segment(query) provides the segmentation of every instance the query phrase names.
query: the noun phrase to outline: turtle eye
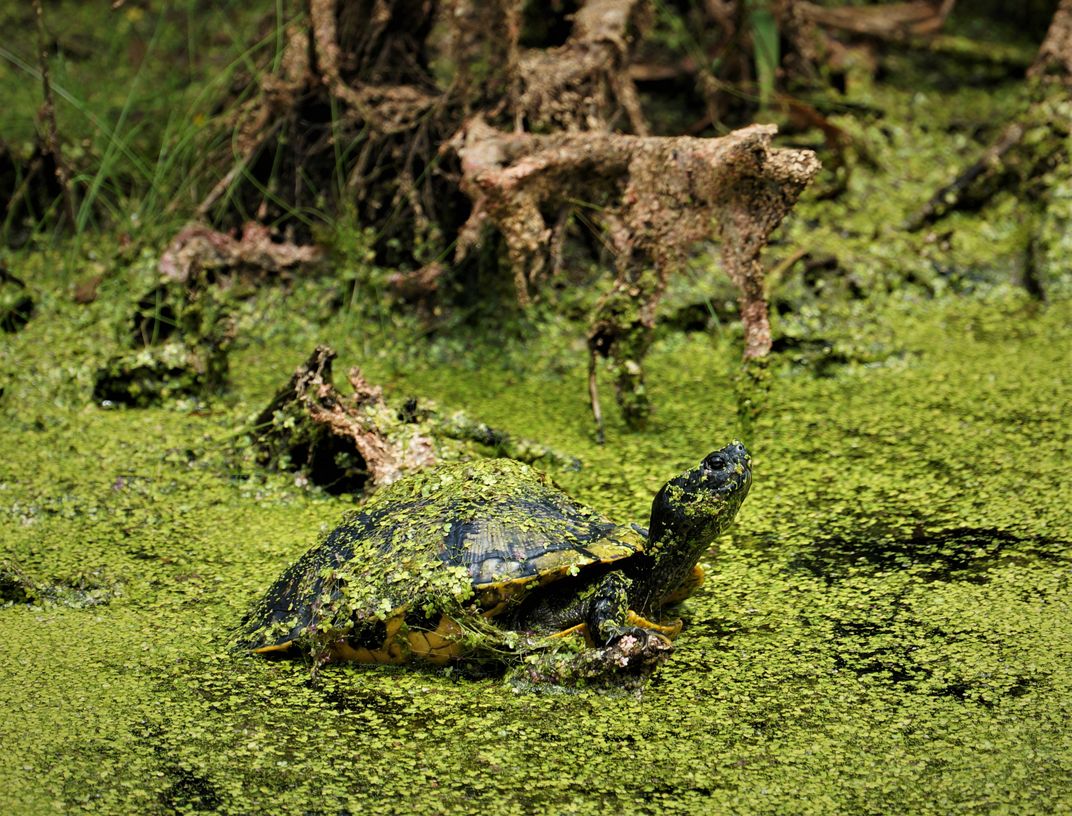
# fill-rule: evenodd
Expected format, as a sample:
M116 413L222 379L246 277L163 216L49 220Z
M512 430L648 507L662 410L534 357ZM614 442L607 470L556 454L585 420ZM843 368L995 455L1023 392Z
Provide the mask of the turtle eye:
M710 456L705 460L704 465L708 468L714 470L720 470L724 468L726 464L726 462L723 456L715 454Z

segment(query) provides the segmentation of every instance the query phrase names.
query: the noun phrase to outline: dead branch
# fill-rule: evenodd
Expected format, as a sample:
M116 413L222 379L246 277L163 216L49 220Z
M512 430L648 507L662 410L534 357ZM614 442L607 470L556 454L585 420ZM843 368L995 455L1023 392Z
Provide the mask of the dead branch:
M318 346L254 421L253 435L259 463L283 469L298 469L316 483L339 492L370 491L396 480L406 471L433 464L435 459L431 441L416 435L407 446L390 440L377 422L377 414L385 411L382 393L369 387L358 370L351 371L351 379L356 391L346 398L335 389L332 376L332 362L337 354L327 346Z
M981 157L969 165L952 181L938 190L920 209L908 219L906 226L910 231L918 230L941 219L950 212L970 206L981 206L1006 183L1012 170L1007 160L1012 152L1021 144L1025 131L1024 124L1013 122L1005 127L997 139L986 149Z
M434 436L466 442L472 442L491 450L494 455L529 463L539 462L543 464L574 470L581 468L581 462L574 457L564 455L553 449L529 439L518 437L474 419L459 410L449 413L440 412L434 405L423 403L419 409L415 408L417 415Z
M793 4L804 18L822 27L835 29L859 36L887 40L894 40L933 35L940 29L955 5L955 0L917 0L913 2L885 3L879 5L827 7L802 0Z
M411 130L419 119L435 104L437 96L414 85L393 83L382 85L362 82L354 78L343 79L340 64L342 59L337 28L336 0L309 0L309 12L316 67L320 72L319 80L334 96L351 106L365 123L379 133L387 135ZM390 19L390 13L384 4L377 4L366 37L376 39Z
M1020 49L988 42L982 43L963 37L940 34L956 0L913 0L909 2L830 7L805 0L784 0L779 6L781 28L793 51L785 63L787 70L799 69L812 74L822 64L837 73L862 57L868 62L875 61L869 45L877 41L964 62L982 63L1006 69L1023 69L1027 67Z
M259 464L277 469L297 471L331 492L369 493L411 472L435 464L441 457L453 455L442 447L444 438L472 442L493 449L494 454L529 462L539 461L557 466L578 467L579 463L546 447L475 421L462 412L443 414L430 402L411 399L399 410L387 404L379 387L371 385L356 366L347 375L353 391L348 397L341 394L333 384L332 363L337 353L327 346L318 346L255 420L252 431Z
M1067 85L1072 82L1072 0L1061 0L1029 73L1037 81L1030 92L1029 105L1023 116L1007 125L980 157L934 194L921 209L908 218L907 229L917 230L958 209L983 206L997 191L1009 186L1023 186L1057 163L1067 162L1065 140L1072 125L1066 110Z
M909 48L917 47L937 57L967 64L976 64L1003 70L1011 74L1026 73L1032 63L1031 55L1018 46L977 40L955 35L938 34L924 39L910 39L904 43Z
M1034 81L1030 84L1024 113L1008 124L977 160L973 162L906 221L908 229L918 229L936 221L953 211L986 204L1001 189L1014 189L1025 204L1026 265L1021 281L1032 295L1043 299L1049 278L1059 279L1068 267L1063 259L1054 263L1049 251L1060 244L1069 228L1070 216L1066 203L1069 175L1068 139L1072 134L1072 107L1069 103L1068 88L1072 81L1072 0L1061 0L1029 73Z
M441 278L446 270L442 264L434 262L412 272L397 271L391 274L388 279L387 283L394 297L401 301L421 303L431 299L438 291Z

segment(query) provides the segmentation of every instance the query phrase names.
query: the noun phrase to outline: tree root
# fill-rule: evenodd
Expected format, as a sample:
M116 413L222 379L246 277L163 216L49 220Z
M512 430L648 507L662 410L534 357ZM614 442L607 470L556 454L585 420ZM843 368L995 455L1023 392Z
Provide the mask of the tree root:
M696 241L722 238L722 264L739 290L747 359L769 352L770 334L759 253L819 166L810 152L772 149L773 128L754 125L718 139L651 137L629 69L635 42L651 23L650 6L643 0L583 0L574 11L569 35L560 46L531 50L520 47L521 0L444 0L437 18L436 5L412 0L357 0L350 6L331 0L307 0L306 14L291 31L281 72L264 83L262 96L239 129L237 163L221 181L226 189L256 171L257 158L274 145L294 152L294 169L278 175L302 191L307 178L340 176L336 147L349 137L345 187L339 190L362 223L375 227L380 264L417 267L418 272L396 275L392 285L402 297L421 303L441 287L441 259L456 236L454 265L473 264L490 227L502 233L519 303L526 307L561 262L565 230L578 206L602 231L617 264L615 285L596 308L589 337L590 356L608 358L627 424L641 428L650 412L641 363L651 341L657 304L668 280ZM448 88L436 88L429 37L436 19L446 28L440 46L457 72ZM743 6L710 0L707 10L732 27ZM259 201L245 201L245 211L272 215L274 198L258 189ZM338 110L331 122L308 128L310 110ZM212 191L213 207L229 200L231 192ZM597 411L596 381L591 376L593 410ZM623 121L633 134L611 133Z
M820 167L812 152L772 149L773 126L751 126L717 139L646 137L598 133L542 135L502 133L475 117L452 141L462 164L462 188L472 199L472 211L457 250L463 257L491 224L504 236L520 303L527 304L545 265L551 230L543 213L563 211L583 200L591 218L602 226L619 270L614 286L596 308L589 336L590 355L609 358L615 373L618 398L628 425L642 427L650 410L641 363L651 341L657 305L669 275L680 267L694 242L720 237L724 269L737 287L745 330L745 358L764 356L770 349L770 331L759 256L769 237ZM600 418L594 376L590 376L593 412Z
M527 49L521 54L518 73L522 85L516 121L531 132L561 131L608 131L620 113L624 113L630 129L637 135L648 135L649 127L641 109L636 89L627 69L635 36L647 29L651 22L648 6L643 0L588 0L576 11L570 36L561 47L546 49Z

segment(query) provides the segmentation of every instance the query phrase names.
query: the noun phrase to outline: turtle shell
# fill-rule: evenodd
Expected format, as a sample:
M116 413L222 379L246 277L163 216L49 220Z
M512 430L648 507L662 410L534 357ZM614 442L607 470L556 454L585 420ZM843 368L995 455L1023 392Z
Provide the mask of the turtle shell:
M345 642L356 650L384 648L401 627L449 635L447 621L493 617L518 604L530 591L595 564L619 561L643 550L645 537L641 528L620 525L557 489L545 475L522 463L500 458L427 469L382 488L362 509L351 513L315 547L283 573L245 619L243 645L260 652L289 648L292 644Z

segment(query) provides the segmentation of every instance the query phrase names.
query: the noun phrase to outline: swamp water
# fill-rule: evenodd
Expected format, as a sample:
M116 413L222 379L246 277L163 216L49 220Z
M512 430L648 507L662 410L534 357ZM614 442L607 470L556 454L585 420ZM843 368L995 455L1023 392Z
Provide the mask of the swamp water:
M22 332L4 338L0 434L0 557L5 563L0 662L0 786L4 812L441 813L745 813L1066 812L1072 808L1072 420L1072 303L1035 308L1013 291L988 296L886 304L872 320L897 326L897 348L883 360L813 369L776 361L764 410L751 432L756 479L737 522L705 561L709 581L685 607L686 626L673 656L639 693L518 689L497 678L466 678L455 672L329 666L313 684L307 665L233 655L226 640L247 606L352 503L296 484L293 476L260 474L237 454L243 427L319 339L338 346L341 366L357 363L395 397L415 392L582 458L584 469L553 474L569 492L615 516L644 523L651 497L664 480L741 433L732 383L738 351L728 336L666 334L650 355L649 386L658 413L648 432L627 435L612 413L606 447L595 446L584 391L584 359L576 349L485 367L487 350L455 350L435 362L371 351L352 324L267 330L232 354L233 396L214 405L113 411L86 404L94 345L106 334L98 303L79 313L55 294Z

